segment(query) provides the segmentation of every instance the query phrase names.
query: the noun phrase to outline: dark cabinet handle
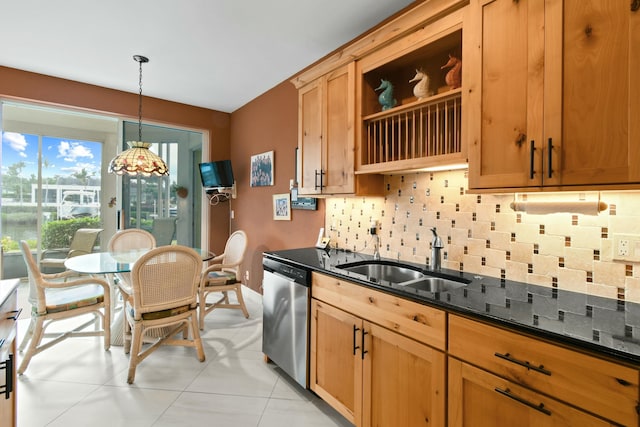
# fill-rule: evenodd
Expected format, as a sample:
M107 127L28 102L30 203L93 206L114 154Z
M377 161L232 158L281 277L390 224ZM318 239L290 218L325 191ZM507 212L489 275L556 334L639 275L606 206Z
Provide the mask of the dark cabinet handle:
M552 166L553 148L552 138L549 138L548 141L548 178L552 178L553 170Z
M534 164L535 143L535 142L536 141L532 140L531 139L530 152L530 179L533 180L535 175Z
M356 334L360 329L354 325L353 326L353 353L354 357L356 354L356 350L360 348L360 346L357 346L356 343Z
M538 405L516 395L512 394L510 390L507 388L504 390L496 387L494 390L499 393L516 401L536 410L544 414L549 416L553 413L545 408L543 402Z
M528 369L528 370L532 370L549 376L551 375L551 371L544 369L544 365L536 366L527 361L522 361L512 357L509 353L503 354L497 352L493 354L497 357L524 367Z
M7 360L6 360L0 364L0 369L5 369L5 385L0 387L0 392L3 392L5 395L5 399L9 399L11 394L14 389L13 379L14 369L14 355L10 354Z
M362 360L364 360L365 354L369 352L365 350L365 335L369 334L367 333L363 327L362 333L361 346L361 356Z
M632 12L636 12L639 8L640 10L640 0L632 0L631 3L631 10Z
M22 308L21 308L17 310L10 311L10 313L16 313L12 316L10 316L5 319L10 320L12 320L17 321L22 312Z
M321 169L320 171L316 170L315 171L315 176L314 189L316 190L320 189L321 191L324 185L323 182L323 175L325 174L324 170ZM318 176L320 179L319 178L320 182L318 185Z

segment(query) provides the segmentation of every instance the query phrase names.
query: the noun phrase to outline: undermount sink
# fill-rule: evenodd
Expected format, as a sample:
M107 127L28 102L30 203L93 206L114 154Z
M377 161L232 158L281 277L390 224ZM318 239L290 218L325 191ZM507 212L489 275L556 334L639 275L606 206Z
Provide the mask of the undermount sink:
M449 291L461 287L465 286L470 282L457 278L449 278L432 275L416 267L404 264L387 261L371 260L339 265L335 266L349 272L365 276L370 282L381 283L387 282L395 287L406 287L417 291L432 292L432 293Z
M456 281L454 280L437 277L426 276L426 277L412 281L398 284L408 288L412 288L421 291L436 293L437 292L446 292L461 287L466 286L467 283Z
M358 274L366 275L369 280L378 282L383 281L394 283L401 283L425 277L421 271L412 269L398 264L389 263L381 261L372 261L370 262L339 265L336 267Z

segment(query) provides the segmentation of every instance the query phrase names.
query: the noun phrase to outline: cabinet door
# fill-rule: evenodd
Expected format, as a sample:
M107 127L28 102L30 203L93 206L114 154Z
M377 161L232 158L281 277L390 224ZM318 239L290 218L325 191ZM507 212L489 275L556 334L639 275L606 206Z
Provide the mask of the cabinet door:
M544 0L473 0L470 4L469 21L464 30L472 47L467 56L472 66L467 66L465 76L469 81L469 100L468 121L470 141L469 189L520 187L541 185L542 174L540 168L542 131L544 59Z
M637 77L640 72L637 61L640 54L639 13L630 11L630 1L613 1L547 0L545 31L546 48L545 59L545 126L544 145L552 141L551 157L562 156L554 164L551 173L546 170L543 179L546 185L616 184L638 182L640 177L638 170L638 133L636 125L639 99ZM549 159L546 153L543 164L546 169Z
M324 82L324 93L325 101L323 141L325 145L322 162L324 174L322 192L329 194L346 194L354 192L354 147L355 143L354 136L355 104L355 63L353 62L348 65L340 68L326 76Z
M612 424L547 397L536 393L482 370L449 357L449 427L474 426L514 426L522 427L607 426Z
M362 398L362 362L360 350L361 342L362 321L356 317L312 298L312 306L310 356L310 386L313 391L351 422L361 426Z
M640 167L636 161L640 153L637 142L640 135L640 126L634 118L640 111L640 85L634 77L640 70L640 12L631 11L628 2L587 2L580 0L476 0L471 2L470 22L468 28L473 54L467 55L477 66L470 67L468 78L470 86L469 103L470 164L469 189L545 187L552 190L560 187L637 184L640 180Z
M6 363L11 357L15 365L16 343L15 339L17 326L17 287L0 307L0 362ZM15 426L17 414L16 399L17 386L16 367L10 364L6 364L0 371L0 387L3 387L0 397L0 426ZM5 394L6 388L11 380L13 386L8 398Z
M299 94L299 112L298 116L299 120L299 150L298 157L299 165L298 176L299 194L320 194L320 181L318 175L322 170L322 128L323 124L322 83L320 79L300 89Z
M364 321L365 341L364 345L363 388L363 426L396 427L445 426L445 354L385 328Z

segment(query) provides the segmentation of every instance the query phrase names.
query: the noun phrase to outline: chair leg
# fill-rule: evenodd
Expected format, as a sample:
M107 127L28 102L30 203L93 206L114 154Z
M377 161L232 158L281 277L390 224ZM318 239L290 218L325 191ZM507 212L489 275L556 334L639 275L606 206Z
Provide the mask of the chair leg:
M36 322L36 318L33 316L31 316L29 325L27 330L25 334L19 347L19 351L22 353L31 339L32 339L35 327Z
M102 321L102 327L104 334L104 343L105 351L109 350L111 343L111 314L109 309L105 307L102 316L100 316Z
M125 313L123 313L124 318L123 321L123 347L125 355L130 353L132 337L131 326L128 319L127 318Z
M207 313L207 297L208 293L204 291L200 291L202 292L199 292L198 307L199 314L198 316L199 326L200 330L204 330L204 323L205 317Z
M141 324L137 324L133 326L133 333L132 344L133 350L130 357L127 382L132 385L135 379L135 374L137 365L140 361L140 354L142 347L142 341L143 329Z
M35 323L33 335L31 338L28 348L18 369L17 372L20 375L24 373L28 366L33 356L37 353L37 349L43 337L44 333L44 317L37 317Z
M249 318L249 314L247 308L246 308L241 288L242 284L238 283L236 286L236 294L238 302L240 306L245 317L245 318Z
M197 351L198 360L202 363L205 359L205 355L201 338L199 333L197 321L195 311L191 316L191 326L193 338L193 341Z

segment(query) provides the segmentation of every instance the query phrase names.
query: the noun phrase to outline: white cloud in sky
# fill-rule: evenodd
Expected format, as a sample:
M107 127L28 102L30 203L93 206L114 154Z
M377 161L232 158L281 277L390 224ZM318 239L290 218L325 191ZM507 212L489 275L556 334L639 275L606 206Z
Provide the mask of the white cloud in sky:
M80 158L94 158L93 154L90 149L78 142L60 141L58 148L58 156L69 162L76 162Z
M84 168L90 175L94 174L99 175L99 171L97 165L90 163L86 163L81 162L68 166L59 168L61 171L67 173L71 175L75 173L80 173Z
M28 144L23 134L12 132L4 132L3 137L4 141L8 143L9 147L16 151L21 157L26 158L27 154L25 152Z

